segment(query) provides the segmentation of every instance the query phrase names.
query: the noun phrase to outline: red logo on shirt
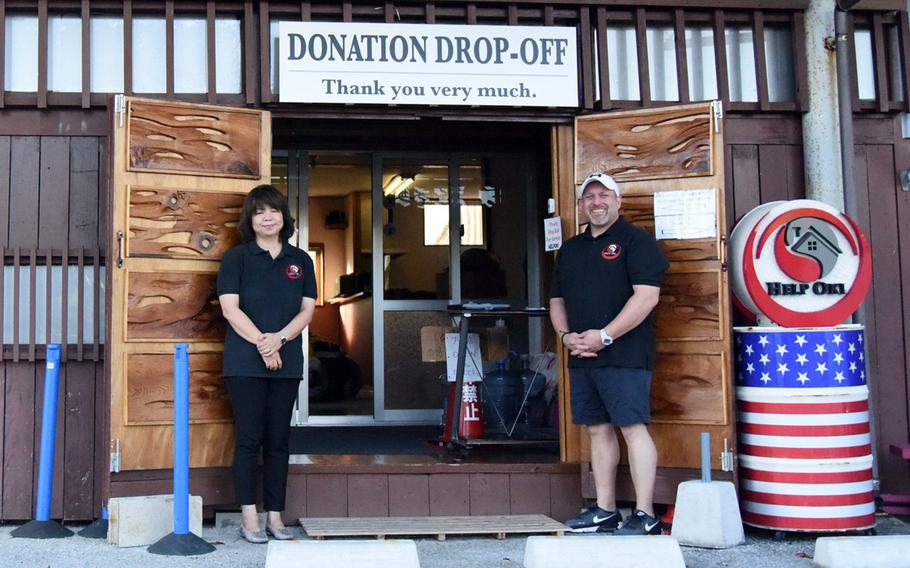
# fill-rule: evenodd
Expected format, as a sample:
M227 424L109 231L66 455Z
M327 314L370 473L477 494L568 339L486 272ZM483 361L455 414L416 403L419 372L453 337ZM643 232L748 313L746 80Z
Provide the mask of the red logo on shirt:
M622 252L622 247L618 244L615 243L607 245L601 252L601 257L606 260L613 260L619 257Z
M301 278L303 274L303 270L300 266L295 264L290 264L286 269L286 274L288 278L293 279L297 279Z

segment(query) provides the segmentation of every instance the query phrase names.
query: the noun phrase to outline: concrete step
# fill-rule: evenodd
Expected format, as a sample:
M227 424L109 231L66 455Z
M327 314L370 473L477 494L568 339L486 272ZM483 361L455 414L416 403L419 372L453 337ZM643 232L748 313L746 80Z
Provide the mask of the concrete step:
M419 568L416 544L413 540L337 540L324 541L293 540L289 541L269 541L265 568Z
M615 568L619 566L626 568L685 568L685 562L677 540L668 536L615 536L605 535L565 536L561 537L533 536L527 539L524 560L524 568Z

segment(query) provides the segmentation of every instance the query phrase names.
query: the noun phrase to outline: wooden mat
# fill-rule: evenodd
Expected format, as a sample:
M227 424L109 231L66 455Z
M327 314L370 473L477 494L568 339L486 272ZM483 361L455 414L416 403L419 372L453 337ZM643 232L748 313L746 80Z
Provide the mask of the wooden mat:
M492 535L499 539L503 539L510 534L544 534L561 535L568 530L566 526L544 515L504 515L502 516L444 516L422 517L355 517L333 518L299 518L300 524L308 536L318 539L329 537L368 536L383 539L388 536L433 536L442 541L449 535Z

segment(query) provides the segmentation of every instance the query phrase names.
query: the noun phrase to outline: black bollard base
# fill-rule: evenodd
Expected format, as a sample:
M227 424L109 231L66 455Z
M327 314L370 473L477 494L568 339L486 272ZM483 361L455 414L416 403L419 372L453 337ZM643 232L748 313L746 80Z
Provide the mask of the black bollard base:
M94 521L79 532L78 535L85 538L89 538L98 539L107 538L109 522L107 519L99 518Z
M10 533L12 537L21 538L43 539L64 538L73 536L73 531L52 520L42 521L33 520L17 528Z
M170 533L148 548L149 553L160 555L181 556L189 556L205 554L215 551L214 546L198 536L192 533L182 534Z

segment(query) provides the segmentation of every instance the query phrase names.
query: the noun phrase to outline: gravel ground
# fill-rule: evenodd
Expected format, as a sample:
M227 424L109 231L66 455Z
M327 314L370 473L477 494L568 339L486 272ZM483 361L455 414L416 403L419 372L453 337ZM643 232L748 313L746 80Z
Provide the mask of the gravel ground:
M204 528L204 538L216 546L215 552L198 557L167 557L152 555L143 548L116 548L101 540L85 539L78 536L55 540L35 540L12 538L9 533L19 525L0 525L0 563L1 567L56 568L128 567L133 568L229 567L233 568L264 566L267 546L252 545L242 541L234 528L215 528L207 524ZM712 550L682 547L688 568L760 568L811 567L815 540L820 534L785 533L783 540L775 540L772 532L747 529L747 543L734 549ZM486 537L474 538L450 538L442 542L431 539L417 539L417 546L422 568L521 568L525 538L514 537L501 541ZM879 517L876 532L881 535L910 534L910 525L895 517ZM582 535L571 535L566 538L588 538ZM76 531L84 525L70 525ZM303 537L300 528L294 528Z

